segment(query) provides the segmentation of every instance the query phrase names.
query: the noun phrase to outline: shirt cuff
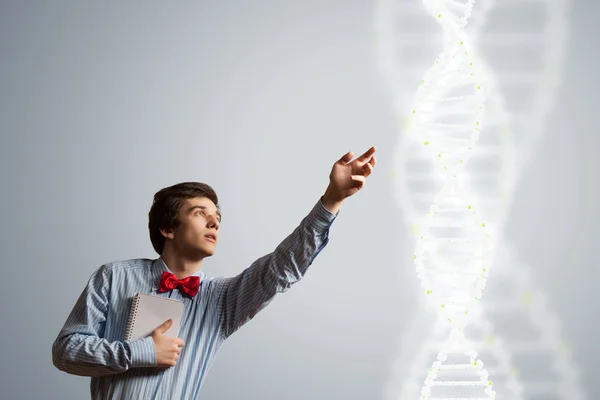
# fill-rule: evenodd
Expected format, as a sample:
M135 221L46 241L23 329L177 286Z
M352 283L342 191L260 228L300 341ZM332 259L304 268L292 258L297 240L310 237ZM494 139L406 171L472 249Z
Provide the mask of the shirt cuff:
M148 337L137 340L129 343L131 352L131 361L132 367L156 367L156 350L153 339L150 335Z
M340 211L340 210L335 214L329 211L324 205L320 197L318 201L315 205L309 214L308 219L310 223L313 227L317 228L317 231L327 231L333 222L336 218Z
M316 209L317 214L324 220L329 223L333 221L337 216L341 210L340 210L335 214L334 214L325 207L323 202L322 199L322 195L319 199Z

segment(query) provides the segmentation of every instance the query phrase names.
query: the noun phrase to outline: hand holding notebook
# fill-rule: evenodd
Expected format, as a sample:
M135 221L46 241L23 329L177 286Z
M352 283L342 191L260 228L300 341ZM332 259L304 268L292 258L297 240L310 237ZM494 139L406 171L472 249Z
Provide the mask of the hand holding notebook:
M137 293L133 299L125 335L125 340L132 341L150 336L153 338L156 350L157 368L168 368L176 365L182 347L185 343L182 339L177 338L183 313L184 305L182 301L174 299L146 294L141 293Z
M183 347L185 343L182 339L164 336L164 333L170 328L173 323L173 319L170 319L153 331L152 336L155 345L156 353L156 367L161 368L169 368L175 366L179 358L181 351L181 347Z

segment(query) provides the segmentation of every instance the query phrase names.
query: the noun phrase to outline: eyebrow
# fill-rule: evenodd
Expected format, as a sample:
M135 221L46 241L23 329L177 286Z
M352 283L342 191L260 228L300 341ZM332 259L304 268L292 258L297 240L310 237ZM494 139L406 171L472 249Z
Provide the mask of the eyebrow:
M206 210L207 208L208 207L197 205L193 206L188 209L188 212L192 212L193 210L198 208L199 209ZM221 221L222 217L220 210L217 209L216 212L219 218L219 221Z

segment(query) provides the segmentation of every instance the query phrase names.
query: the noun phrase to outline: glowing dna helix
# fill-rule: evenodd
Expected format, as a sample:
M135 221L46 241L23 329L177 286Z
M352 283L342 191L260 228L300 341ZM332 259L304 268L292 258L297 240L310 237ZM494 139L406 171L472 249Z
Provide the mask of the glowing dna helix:
M533 284L533 278L524 264L514 260L514 250L503 246L497 253L492 282L501 283L494 289L502 294L489 293L491 287L486 288L486 300L478 304L477 315L466 329L466 335L474 341L481 354L485 354L486 367L494 384L498 399L525 400L582 400L587 398L581 387L577 365L570 358L568 346L562 338L559 322L549 311L545 297ZM447 337L447 323L440 319L436 319L425 309L419 308L400 344L400 353L393 366L392 379L387 388L387 400L417 399L421 388L418 383L423 381L431 359ZM493 326L489 317L490 313L500 315L519 327L521 335L510 334L500 325Z
M584 399L575 365L564 348L559 323L549 311L543 295L535 287L527 266L517 261L514 250L501 235L501 229L517 178L516 172L530 159L536 144L543 133L543 118L550 110L560 72L565 41L565 0L504 0L497 5L491 0L480 0L466 28L467 46L482 43L489 46L506 46L498 52L510 58L510 52L523 46L534 45L544 49L543 65L535 71L504 71L499 83L479 59L480 80L486 89L486 111L484 132L474 147L462 181L472 198L477 198L481 213L497 228L492 237L497 250L494 256L493 282L504 283L514 289L509 296L500 288L494 294L494 284L488 285L485 299L469 312L472 317L464 333L484 357L499 398L514 399ZM427 22L419 20L425 9L416 1L380 0L377 24L383 71L396 97L399 113L418 108L410 105L408 92L413 91L411 81L423 76L423 60L432 60L429 54L440 42L439 28L429 35L422 32ZM413 120L409 130L411 137L402 134L399 141L393 178L398 200L418 240L431 226L431 214L424 220L421 216L426 213L442 187L447 188L448 169L437 175L440 164L432 160L431 152L414 139L419 133ZM417 399L430 362L438 350L447 344L448 320L434 319L427 309L418 309L401 346L402 352L394 366L388 391L389 399ZM542 7L546 22L541 31L524 34L500 33L481 35L489 11L495 8L511 10L506 14L510 20L530 4ZM521 313L534 337L511 338L502 326L492 326L489 314L497 311L515 317ZM534 94L532 110L508 110L499 87L512 101L530 93ZM417 19L419 34L398 32L397 26L410 25ZM537 371L542 363L549 367L542 379L523 372ZM414 62L415 53L421 58ZM438 373L452 371L446 368ZM534 369L529 364L537 362Z
M485 285L490 265L489 261L492 248L491 231L484 220L476 200L465 189L461 175L478 140L483 120L486 85L484 69L475 57L464 29L471 14L474 0L454 1L423 0L425 5L444 30L446 42L442 52L421 82L407 127L407 134L424 145L437 160L440 172L444 174L444 186L426 215L424 231L417 242L414 258L418 275L427 294L449 322L451 330L425 380L421 393L421 399L442 399L440 391L448 398L494 399L495 395L489 376L471 343L465 338L464 329L475 299L480 299ZM435 391L439 386L447 390ZM452 398L444 394L452 392Z
M406 351L409 346L414 347L415 342L419 343L416 349L415 355L402 354L404 357L398 358L393 368L393 376L404 378L400 385L396 382L388 387L387 398L396 400L405 399L417 399L422 388L419 382L423 382L432 358L446 339L448 335L447 322L441 319L432 320L425 311L418 316L423 319L417 322L418 332L429 339L424 341L416 335L417 329L409 331L413 335L404 337L404 341L402 350ZM473 336L479 340L473 341L477 347L485 350L486 358L488 362L487 370L494 379L494 387L496 387L497 379L500 378L501 393L496 397L514 400L523 400L523 387L516 378L515 370L506 347L501 338L494 335L494 330L490 322L481 311L479 307L473 309L477 321L472 324L476 327L477 333ZM407 367L406 358L412 361Z

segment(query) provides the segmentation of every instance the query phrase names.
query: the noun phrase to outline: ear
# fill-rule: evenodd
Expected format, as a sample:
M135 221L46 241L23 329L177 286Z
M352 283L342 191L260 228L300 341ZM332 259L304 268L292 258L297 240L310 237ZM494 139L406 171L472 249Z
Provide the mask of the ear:
M160 231L163 236L167 239L173 239L174 237L174 230L171 228L161 228Z

